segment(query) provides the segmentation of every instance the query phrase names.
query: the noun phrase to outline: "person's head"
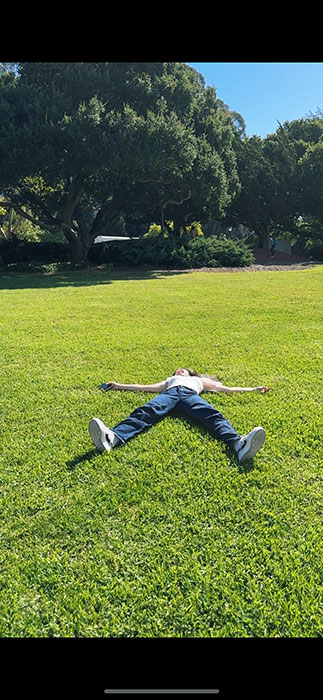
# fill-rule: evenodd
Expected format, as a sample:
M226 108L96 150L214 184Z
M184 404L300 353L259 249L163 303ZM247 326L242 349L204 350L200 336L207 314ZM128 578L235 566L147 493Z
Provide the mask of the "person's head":
M188 368L179 368L173 373L173 377L174 375L181 376L196 376L198 377L205 376L192 369Z
M181 376L190 376L203 377L207 377L212 379L216 381L220 381L216 375L209 375L205 373L200 373L190 368L179 368L173 373L173 377L174 375Z

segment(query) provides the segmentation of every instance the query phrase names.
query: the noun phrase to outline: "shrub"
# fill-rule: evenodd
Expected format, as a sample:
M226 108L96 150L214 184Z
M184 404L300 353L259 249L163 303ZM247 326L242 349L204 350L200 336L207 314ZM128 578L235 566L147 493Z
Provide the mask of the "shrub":
M95 264L108 263L127 267L140 266L150 268L176 268L225 267L243 267L252 264L254 260L252 253L242 241L220 240L214 236L206 238L200 234L192 239L188 233L183 233L180 238L170 233L166 235L152 229L150 235L145 236L138 240L129 241L111 242L105 246L97 245L92 247L89 252L88 259L89 263ZM1 250L5 264L22 264L37 263L45 265L56 263L67 263L70 259L69 249L67 243L51 242L33 242L16 241L12 242L2 242ZM313 257L319 258L317 252Z
M323 261L323 241L321 240L315 240L317 241L308 240L305 246L305 253L310 255L311 258L315 260L322 261Z
M231 240L219 240L217 237L213 236L208 238L196 238L190 241L188 245L188 249L190 256L190 267L197 267L207 266L211 267L242 267L251 265L254 261L253 255L249 248L244 243Z
M161 225L153 224L151 224L148 230L144 235L143 238L154 237L159 236L161 233L161 229L162 231Z
M186 233L191 237L198 237L196 236L203 237L204 233L202 229L201 223L198 221L193 221L190 225L186 227Z
M13 241L2 241L1 250L5 264L18 263L39 262L43 263L66 262L70 260L69 249L67 243L55 242L28 242L17 239Z
M108 244L102 260L106 262L111 262L123 266L140 266L165 268L176 268L225 267L243 267L251 265L254 261L253 255L249 248L243 243L230 240L219 240L215 237L205 238L201 236L191 239L187 234L179 239L173 236L153 235L134 241Z

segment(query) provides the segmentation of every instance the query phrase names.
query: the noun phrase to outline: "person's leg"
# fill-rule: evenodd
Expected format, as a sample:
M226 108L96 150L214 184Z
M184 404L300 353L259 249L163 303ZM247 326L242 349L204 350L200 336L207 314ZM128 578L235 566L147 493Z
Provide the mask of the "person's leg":
M210 404L203 398L196 393L190 392L190 390L185 390L182 386L181 400L177 407L187 415L203 425L215 438L229 445L235 450L235 444L240 440L241 436L215 407Z
M182 399L178 404L179 409L202 424L215 438L222 441L227 444L236 452L239 463L253 458L265 441L265 432L262 426L258 426L252 430L246 435L241 436L224 417L219 411L197 394L193 393L188 394L186 389L181 388Z
M173 409L180 399L177 386L160 394L142 406L137 408L125 419L111 429L107 428L100 419L92 419L89 426L90 433L93 441L97 448L101 451L110 449L118 444L119 442L124 443L133 437L156 423Z

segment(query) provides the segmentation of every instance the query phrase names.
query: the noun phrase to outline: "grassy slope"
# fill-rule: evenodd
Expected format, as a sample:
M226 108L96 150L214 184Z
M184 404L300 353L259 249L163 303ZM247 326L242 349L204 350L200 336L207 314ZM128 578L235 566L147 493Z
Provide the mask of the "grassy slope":
M0 346L1 350L0 453L1 574L0 636L191 636L220 637L321 636L322 632L320 569L322 558L322 382L322 266L311 270L278 272L195 273L164 276L144 274L132 278L120 273L80 273L43 277L1 275L0 282ZM179 417L170 417L112 454L100 455L94 451L87 429L89 419L97 414L111 427L151 396L143 393L100 393L96 387L103 380L150 383L166 377L180 364L216 373L229 385L269 384L274 389L267 395L204 395L219 407L241 434L262 423L267 431L267 441L247 470L238 469L234 456L200 428Z

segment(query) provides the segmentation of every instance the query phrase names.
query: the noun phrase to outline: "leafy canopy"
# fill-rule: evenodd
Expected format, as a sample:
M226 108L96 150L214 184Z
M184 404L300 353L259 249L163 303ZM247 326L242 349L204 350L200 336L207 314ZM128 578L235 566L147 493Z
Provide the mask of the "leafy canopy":
M168 216L172 218L172 207L182 207L181 216L188 216L191 210L193 219L201 218L202 212L221 216L239 189L233 145L234 127L230 114L222 108L213 88L205 88L204 80L195 70L182 63L23 63L10 79L2 77L0 85L0 186L8 203L23 215L26 211L35 223L53 232L62 229L76 255L84 257L96 236L107 231L120 216L136 209L154 219L155 215L169 209Z

